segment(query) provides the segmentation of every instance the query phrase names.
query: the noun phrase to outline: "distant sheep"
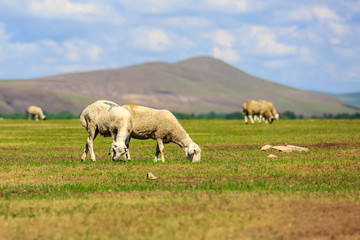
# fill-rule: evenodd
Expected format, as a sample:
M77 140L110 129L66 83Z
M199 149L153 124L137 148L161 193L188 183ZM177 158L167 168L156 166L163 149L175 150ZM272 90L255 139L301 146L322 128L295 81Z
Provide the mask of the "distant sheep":
M248 100L250 101L246 101L243 105L243 112L245 123L246 125L248 121L248 116L252 124L253 123L254 123L253 115L259 115L259 123L261 122L260 120L260 116L262 116L271 123L274 119L274 117L272 114L268 105L264 103L258 102L254 100Z
M259 99L258 102L267 104L269 108L271 113L274 117L275 120L279 120L279 115L276 110L272 103L270 102L265 100ZM262 120L266 121L263 116L259 116L261 117L260 120L260 121Z
M80 117L80 122L83 127L87 130L89 134L85 148L81 158L82 161L85 161L87 153L90 149L91 160L96 161L95 155L93 149L93 142L96 137L99 133L105 137L111 136L113 141L111 146L111 150L109 154L111 154L113 160L118 160L120 156L127 153L127 148L125 142L128 137L129 137L131 129L130 116L131 118L129 111L113 102L105 100L99 100L88 106L84 109Z
M159 153L161 154L161 161L165 163L164 152L164 143L173 142L182 148L187 158L193 162L199 162L201 159L201 148L195 143L192 140L171 112L167 110L158 110L146 107L134 105L124 105L122 106L131 113L132 130L129 138L126 143L129 148L130 138L141 139L153 139L157 141L156 153L153 161L157 162Z
M42 120L46 120L46 116L43 113L42 109L40 107L34 106L29 106L26 111L28 115L28 120L32 120L30 119L34 116L36 121L38 121L39 116Z

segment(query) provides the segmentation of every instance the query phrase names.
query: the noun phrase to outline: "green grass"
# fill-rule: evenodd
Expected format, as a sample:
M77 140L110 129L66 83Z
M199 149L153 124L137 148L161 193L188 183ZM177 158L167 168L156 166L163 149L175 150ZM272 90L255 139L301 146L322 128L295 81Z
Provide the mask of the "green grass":
M259 230L276 239L292 237L288 233L268 230L277 228L282 229L283 219L280 215L294 216L290 206L299 200L304 206L311 203L311 207L336 203L335 211L344 203L355 208L360 207L360 120L281 120L271 125L245 125L241 120L188 120L180 122L195 142L202 148L202 162L190 163L180 148L174 144L165 145L165 163L154 163L152 159L155 152L156 142L152 140L132 140L130 147L132 162L112 162L107 154L112 139L99 136L93 144L98 162L90 162L89 155L86 162L79 162L88 134L77 120L52 120L48 121L2 120L0 124L0 227L8 227L8 231L0 230L0 238L41 239L64 239L68 237L76 239L174 239L178 238L213 239L234 239L238 236L260 239ZM308 147L308 152L281 153L274 150L260 151L264 144L287 144ZM150 181L146 177L147 172L151 172L159 178ZM277 155L276 160L266 157L271 153ZM324 223L324 228L333 228L329 223ZM51 227L43 229L47 222ZM60 228L57 224L63 224L65 228ZM60 231L63 237L56 235Z

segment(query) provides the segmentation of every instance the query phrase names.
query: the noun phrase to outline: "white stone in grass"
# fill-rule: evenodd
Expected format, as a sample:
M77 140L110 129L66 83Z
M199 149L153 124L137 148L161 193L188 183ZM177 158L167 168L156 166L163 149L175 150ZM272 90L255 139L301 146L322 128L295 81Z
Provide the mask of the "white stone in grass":
M155 176L150 172L147 173L147 178L149 179L153 179L151 180L156 179L158 178Z
M269 149L273 146L266 144L268 145L264 145L260 150L264 151Z
M277 158L277 156L273 154L271 154L267 156L269 157L267 158Z
M307 148L297 146L291 145L286 145L286 147L290 148L296 151L301 151L299 152L305 151L306 152L310 150Z
M285 146L274 146L271 148L278 150L282 152L284 152L288 153L293 151L293 149Z

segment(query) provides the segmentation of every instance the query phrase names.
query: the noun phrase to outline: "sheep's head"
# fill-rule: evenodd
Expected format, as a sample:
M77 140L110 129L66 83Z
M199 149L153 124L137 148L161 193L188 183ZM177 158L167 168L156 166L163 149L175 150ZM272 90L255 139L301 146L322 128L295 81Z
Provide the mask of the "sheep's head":
M274 121L274 117L269 117L268 120L270 124Z
M111 146L110 147L109 155L111 155L112 160L115 161L119 159L122 155L127 153L127 148L125 144L126 143L120 143L122 144L116 143Z
M195 143L191 143L188 148L187 155L187 157L190 161L195 162L200 162L201 158L201 150L199 146Z
M268 118L269 123L271 123L276 119L272 116Z

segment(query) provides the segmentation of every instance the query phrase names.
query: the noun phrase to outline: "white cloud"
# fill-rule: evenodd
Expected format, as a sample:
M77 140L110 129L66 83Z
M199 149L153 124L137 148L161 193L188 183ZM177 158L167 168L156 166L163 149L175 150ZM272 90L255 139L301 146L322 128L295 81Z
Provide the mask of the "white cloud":
M190 3L179 0L169 0L165 1L161 0L130 0L132 1L126 0L119 0L117 1L125 7L134 11L140 12L153 13L165 13L179 8L179 6L185 6Z
M279 15L284 16L288 19L290 20L305 21L309 21L313 19L313 14L311 10L307 7L301 7L297 9L287 12L288 13L284 12L279 13Z
M201 28L208 27L212 25L213 25L212 22L205 18L200 17L196 16L192 16L194 17L175 17L167 18L164 20L164 24L167 25L179 28L188 30L189 28L190 25L191 27L192 28Z
M126 0L118 0L118 2L127 8L137 12L156 13L156 14L173 12L184 11L190 11L205 12L209 10L214 10L224 12L244 12L248 10L248 0L198 0L195 5L194 1L184 0L169 0L165 1L161 0L134 0L130 1Z
M212 51L213 56L216 58L221 59L228 62L235 62L239 60L240 58L235 50L228 48L223 49L215 47L214 47Z
M71 62L85 61L88 59L92 61L95 61L99 59L99 56L102 51L102 49L98 46L94 44L89 43L83 40L77 39L73 39L64 42L63 45L64 54L68 60L73 61Z
M11 35L6 32L5 26L4 24L0 22L0 42L4 42L8 41L11 37Z
M244 12L248 9L248 5L247 0L206 0L209 5L210 3L210 6L215 8L219 10L225 10L233 12Z
M297 47L293 45L290 45L283 43L277 41L277 35L270 29L264 26L251 26L249 34L255 44L255 51L265 54L277 56L289 55L294 54L297 52Z
M186 37L182 37L178 40L177 44L179 47L184 48L191 48L196 46L196 44L190 39Z
M232 36L229 32L223 30L219 30L215 32L214 41L217 44L223 47L227 48L231 48L232 44L234 40L233 34Z
M325 6L314 6L311 10L314 15L318 20L323 21L331 20L338 21L340 20L340 17L335 13L327 7Z
M164 30L158 29L140 28L135 31L133 35L133 39L135 46L139 48L144 49L151 51L160 52L166 50L166 49L171 43L170 37L163 31Z
M330 43L333 45L337 45L341 43L341 40L337 38L332 38L331 40L330 38Z
M316 19L320 21L326 21L331 20L336 21L340 21L341 19L336 13L331 10L326 6L308 6L304 7L299 7L298 9L287 12L282 12L281 14L286 16L284 17L290 20L305 21L310 21Z
M214 34L213 40L214 42L214 46L212 50L212 53L215 58L218 58L224 60L228 62L235 62L239 60L240 58L236 51L236 50L233 49L234 36L228 32L224 30L217 30Z
M12 43L8 46L11 50L8 52L12 53L16 53L22 55L35 54L40 50L38 45L34 43Z
M124 22L124 19L115 12L112 6L106 5L102 2L98 2L82 3L74 2L70 0L31 0L31 1L21 4L10 6L14 9L25 14L31 14L37 17L45 18L50 19L69 19L81 21L92 22L104 21L113 24L120 24Z
M335 33L337 35L342 36L349 32L350 31L350 27L348 25L340 23L335 22L331 22L330 21L329 26L333 33Z
M30 3L30 10L39 15L54 16L59 16L77 14L93 14L96 10L95 6L91 4L79 3L72 3L71 1L67 0L46 0L42 1L34 1Z

